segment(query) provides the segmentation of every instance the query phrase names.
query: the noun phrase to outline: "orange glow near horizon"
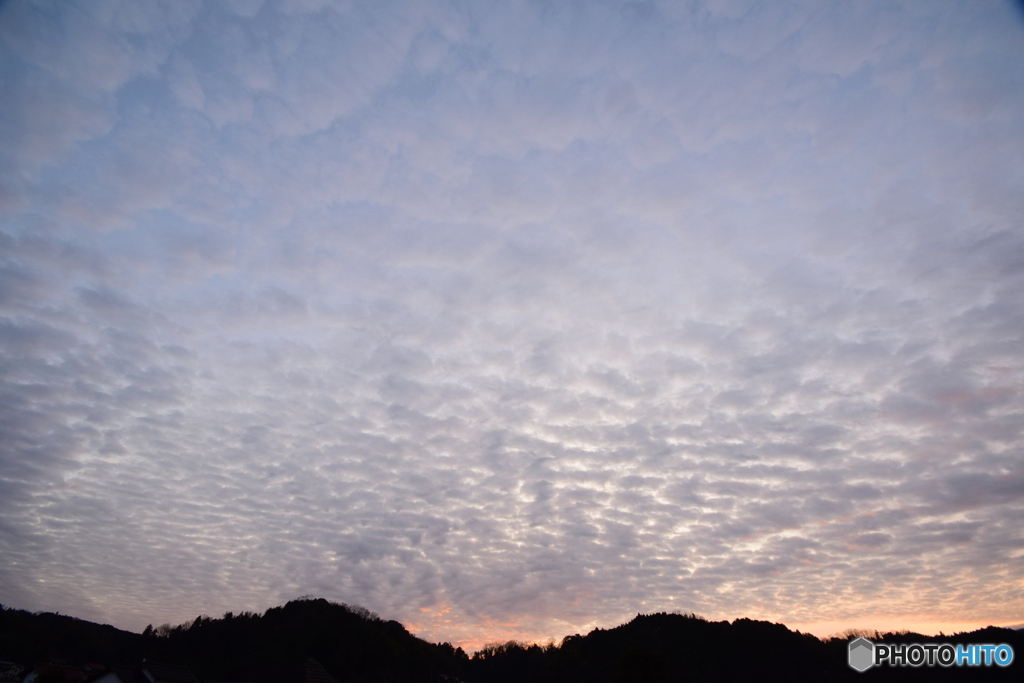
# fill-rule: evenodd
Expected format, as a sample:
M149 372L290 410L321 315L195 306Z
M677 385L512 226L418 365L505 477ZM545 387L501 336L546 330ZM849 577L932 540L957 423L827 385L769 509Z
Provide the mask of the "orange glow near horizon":
M431 642L449 642L453 645L462 648L471 655L488 644L505 642L514 640L531 643L535 642L546 643L552 639L539 634L532 633L525 629L516 621L502 621L485 616L475 622L468 622L450 606L443 602L433 607L421 608L419 616L411 618L406 624L408 630L418 637Z
M848 629L854 629L884 633L905 630L923 635L932 636L942 633L948 635L960 632L969 632L992 626L1009 628L1021 626L1020 622L1011 623L996 621L957 620L937 621L915 616L899 617L883 616L878 618L866 617L842 621L827 621L786 624L788 628L811 634L823 639L841 635Z
M420 609L421 617L407 621L407 628L416 636L431 642L449 642L471 655L489 644L506 642L510 640L536 644L558 643L566 636L575 633L585 634L596 628L613 628L619 624L606 624L576 628L566 625L566 632L553 635L533 631L516 621L504 621L488 618L475 622L468 621L443 602L435 607ZM1019 622L964 620L936 620L918 615L895 616L885 615L874 617L859 617L847 620L804 622L779 622L791 630L811 634L821 639L842 635L846 630L853 629L882 633L906 630L928 636L974 631L990 626L1019 627L1024 619ZM751 619L777 621L768 617L750 615ZM735 620L738 616L732 619L707 617L710 621Z

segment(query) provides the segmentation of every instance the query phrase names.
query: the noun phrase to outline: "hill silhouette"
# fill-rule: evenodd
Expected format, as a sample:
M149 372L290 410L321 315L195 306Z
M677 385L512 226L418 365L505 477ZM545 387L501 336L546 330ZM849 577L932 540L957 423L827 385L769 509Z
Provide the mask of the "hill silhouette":
M470 661L473 683L665 683L681 681L918 681L1021 680L1017 661L1005 668L877 667L860 674L847 665L848 638L834 638L823 641L811 635L792 631L783 625L747 619L713 622L694 615L657 613L637 616L630 622L609 630L597 629L584 636L567 636L557 648L511 643L485 648ZM1019 653L1024 645L1024 633L991 627L971 633L934 637L910 633L870 634L873 641L888 643L1008 643Z
M439 681L442 675L457 678L467 654L449 644L431 644L410 634L400 622L384 620L364 609L330 602L323 599L299 599L259 614L246 612L215 618L203 616L177 626L148 627L142 635L61 615L39 614L7 609L0 612L0 660L28 663L62 660L75 663L92 662L138 666L144 659L186 665L203 681L302 682L306 660L311 658L321 663L338 681L427 681L432 676Z
M310 658L341 683L443 683L461 680L470 683L650 683L686 681L755 681L968 680L1020 680L1018 661L1007 667L964 667L874 668L860 674L846 666L847 638L823 640L769 622L746 619L716 622L696 616L664 613L641 615L618 627L569 636L558 644L540 645L511 642L489 645L471 656L447 643L430 643L412 635L399 622L385 620L365 609L316 599L299 599L259 614L246 612L214 618L203 616L177 626L165 625L136 634L66 616L9 609L0 610L0 659L30 664L52 661L136 666L145 659L188 666L201 681L250 681L254 683L301 683ZM1024 650L1024 633L991 627L980 631L937 638L908 633L871 635L873 640L886 642L1008 643L1018 655Z

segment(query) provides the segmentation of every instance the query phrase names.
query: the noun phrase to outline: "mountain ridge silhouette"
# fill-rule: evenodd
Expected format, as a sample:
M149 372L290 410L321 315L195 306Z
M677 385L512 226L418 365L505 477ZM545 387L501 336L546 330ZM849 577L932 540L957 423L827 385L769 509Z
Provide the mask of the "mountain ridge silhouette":
M471 655L448 643L430 643L411 634L400 622L384 619L363 608L306 596L263 612L226 613L217 619L204 615L176 626L147 627L142 635L64 615L0 608L0 660L31 664L56 661L136 666L145 659L188 666L201 681L250 681L254 683L301 683L312 659L339 683L454 683L656 683L681 681L786 680L858 681L869 675L873 680L1019 680L1018 662L1004 668L994 667L877 667L860 674L847 666L847 638L835 637L825 640L769 622L747 619L713 622L693 614L662 613L642 614L619 626L566 636L559 644L494 643ZM1024 652L1024 632L990 627L977 631L937 637L905 632L867 635L876 641L898 643L1008 643L1016 653Z

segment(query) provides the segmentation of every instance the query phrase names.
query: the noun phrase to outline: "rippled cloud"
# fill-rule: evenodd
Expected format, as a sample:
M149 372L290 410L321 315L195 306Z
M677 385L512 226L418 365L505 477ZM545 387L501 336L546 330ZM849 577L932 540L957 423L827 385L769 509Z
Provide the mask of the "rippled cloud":
M545 639L618 623L639 611L695 611L714 618L757 617L798 624L1016 624L1024 609L1020 519L1024 506L1024 253L1020 110L1024 107L1024 17L1014 3L940 2L923 5L713 2L625 3L100 2L55 4L10 0L0 13L0 369L0 601L20 608L55 610L128 628L274 605L306 593L363 605L433 640Z

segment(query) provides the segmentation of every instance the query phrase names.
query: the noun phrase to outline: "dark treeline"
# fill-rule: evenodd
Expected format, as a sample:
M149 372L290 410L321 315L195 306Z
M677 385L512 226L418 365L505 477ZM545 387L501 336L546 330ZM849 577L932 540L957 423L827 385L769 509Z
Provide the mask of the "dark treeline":
M141 635L64 616L9 610L0 611L0 660L33 663L61 659L73 663L96 662L108 665L137 666L144 659L189 667L201 681L249 681L253 683L301 683L307 658L315 659L340 681L427 681L432 675L440 682L442 674L456 678L467 655L447 644L431 644L412 635L398 622L384 620L362 608L333 603L320 599L300 599L260 614L246 612L215 618L204 616L177 626L148 627Z
M625 625L567 637L559 644L531 645L512 642L488 646L471 657L449 644L431 644L412 635L398 622L384 620L366 610L317 599L302 599L259 613L226 614L220 618L199 617L182 625L149 628L141 635L64 616L0 610L0 659L28 663L62 660L69 662L136 665L144 659L187 666L203 681L250 681L254 683L301 683L307 658L317 659L341 683L441 683L458 680L474 683L660 683L688 681L827 681L1020 680L1020 663L1005 667L877 667L860 674L847 667L847 638L823 640L768 622L739 619L733 622L713 622L694 615L664 614L640 615ZM909 643L1008 643L1018 656L1024 651L1024 633L991 627L982 631L933 638L914 634L870 634L873 641Z
M692 681L916 681L1020 680L1020 670L1016 662L1008 667L958 668L927 667L873 668L860 674L847 666L847 638L835 638L825 641L769 622L738 619L733 622L710 622L696 615L662 614L639 615L628 623L609 630L596 629L585 636L569 636L557 647L509 643L484 649L470 661L470 678L475 683L662 683ZM869 635L876 642L928 643L936 642L969 643L1008 643L1018 652L1024 644L1024 634L1006 629L991 628L968 634L935 638L910 633Z

